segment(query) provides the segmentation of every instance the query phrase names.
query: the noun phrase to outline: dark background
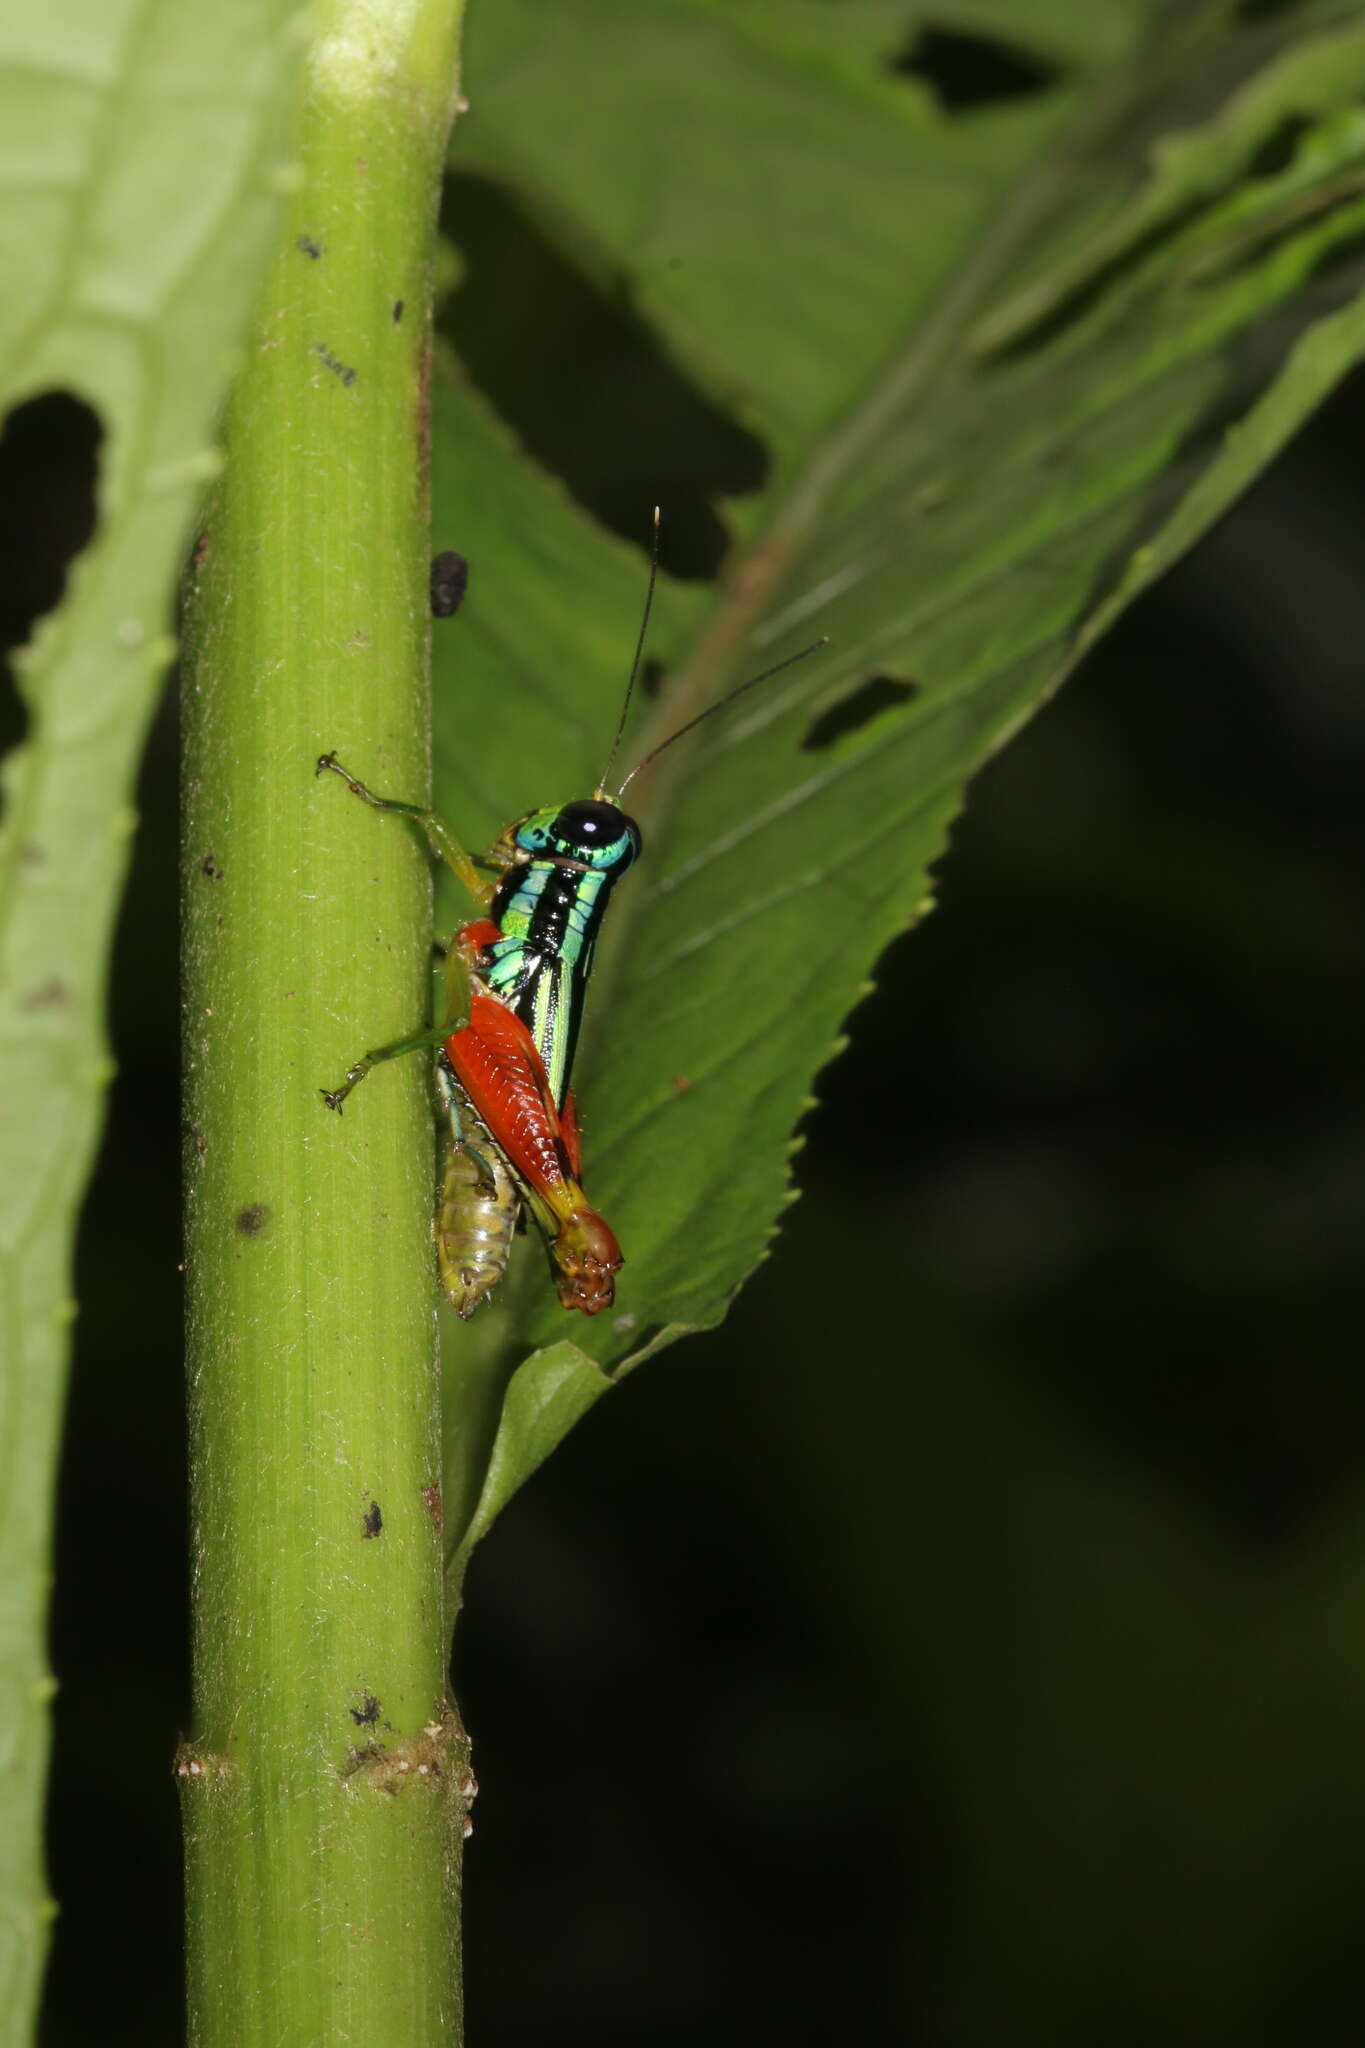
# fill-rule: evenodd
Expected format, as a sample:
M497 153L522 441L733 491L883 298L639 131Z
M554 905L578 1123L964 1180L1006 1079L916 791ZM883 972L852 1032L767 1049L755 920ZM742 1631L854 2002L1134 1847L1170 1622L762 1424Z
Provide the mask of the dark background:
M1365 1394L1358 1369L1365 1184L1365 884L1362 880L1365 376L1357 375L1223 526L1147 598L971 792L928 924L893 951L808 1124L799 1205L724 1332L665 1354L594 1413L506 1514L473 1567L457 1672L483 1789L466 1867L469 2038L524 2048L634 2042L1279 2043L1365 2039L1356 1996L1365 1908ZM178 1840L170 1754L188 1715L178 1216L175 733L169 704L155 730L112 995L119 1082L80 1237L78 1330L52 1633L58 1694L51 1853L59 1919L44 2038L55 2044L181 2039ZM25 464L0 448L13 619L51 600L49 556L80 538L80 417L44 418L70 459ZM610 375L581 442L610 471ZM709 482L665 465L653 486L668 503ZM602 347L630 354L631 331L608 325Z

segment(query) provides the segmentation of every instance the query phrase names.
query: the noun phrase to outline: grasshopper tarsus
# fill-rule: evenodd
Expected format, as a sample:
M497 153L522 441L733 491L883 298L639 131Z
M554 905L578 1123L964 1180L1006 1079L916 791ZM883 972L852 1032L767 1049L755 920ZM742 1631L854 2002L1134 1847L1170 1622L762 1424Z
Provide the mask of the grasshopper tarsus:
M366 1060L349 1070L341 1086L334 1090L320 1089L328 1108L340 1114L345 1101L354 1088L367 1074L373 1061L372 1056L367 1056Z
M327 770L337 773L346 783L351 792L363 797L367 801L373 801L371 794L341 763L336 752L332 749L318 757L315 767L315 776Z

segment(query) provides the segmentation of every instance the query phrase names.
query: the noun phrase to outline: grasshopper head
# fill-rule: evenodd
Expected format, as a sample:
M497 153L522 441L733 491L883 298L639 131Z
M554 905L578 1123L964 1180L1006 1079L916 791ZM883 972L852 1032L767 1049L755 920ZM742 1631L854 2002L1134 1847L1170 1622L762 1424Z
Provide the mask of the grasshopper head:
M635 822L615 805L599 796L531 813L517 824L512 835L516 848L527 858L566 860L595 871L620 874L634 862L641 850L641 834Z

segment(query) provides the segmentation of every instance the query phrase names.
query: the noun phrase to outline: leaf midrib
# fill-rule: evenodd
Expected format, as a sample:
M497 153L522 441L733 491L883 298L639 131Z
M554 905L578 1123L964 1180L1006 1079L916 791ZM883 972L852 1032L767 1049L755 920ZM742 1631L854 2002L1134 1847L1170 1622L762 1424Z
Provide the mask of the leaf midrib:
M1125 105L1147 89L1147 76L1131 67L1100 92L1095 103L1017 191L973 248L914 338L809 460L767 528L728 568L718 601L637 742L642 753L719 695L734 662L818 526L824 508L899 411L919 392L928 394L936 378L954 366L954 349L973 325L1004 269L1018 255L1054 198L1066 187L1076 165ZM609 1005L636 925L654 891L626 898L614 915L609 943L598 958L588 1036ZM684 742L668 774L658 778L649 811L650 838L657 842L682 781L689 744Z

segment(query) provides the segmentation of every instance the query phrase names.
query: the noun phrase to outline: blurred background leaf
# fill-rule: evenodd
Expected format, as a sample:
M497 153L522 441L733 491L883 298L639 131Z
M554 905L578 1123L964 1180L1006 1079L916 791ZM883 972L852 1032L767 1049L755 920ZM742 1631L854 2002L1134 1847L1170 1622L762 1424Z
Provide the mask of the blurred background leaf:
M6 227L0 318L0 483L7 585L0 621L6 650L34 637L14 662L19 688L4 700L4 829L0 849L0 1500L0 2039L30 2040L48 1919L40 1846L48 1739L46 1621L51 1578L52 1512L70 1330L82 1289L72 1270L76 1219L96 1149L110 1062L104 1045L107 962L133 828L136 767L174 649L169 620L190 517L215 463L214 420L267 245L298 41L266 0L207 19L184 0L115 4L68 0L50 7L8 8L0 22L0 180Z

